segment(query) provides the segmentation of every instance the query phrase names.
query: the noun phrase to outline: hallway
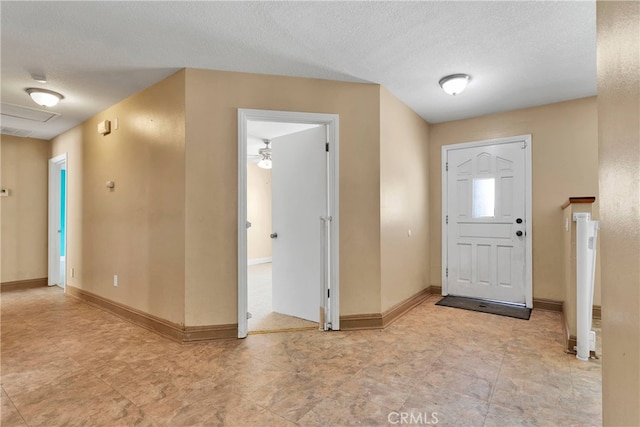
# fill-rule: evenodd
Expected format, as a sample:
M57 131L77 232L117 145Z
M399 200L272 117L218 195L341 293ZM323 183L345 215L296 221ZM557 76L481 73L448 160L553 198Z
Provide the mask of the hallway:
M536 425L601 426L601 360L582 362L562 352L562 329L560 313L535 310L528 321L435 306L435 295L384 330L333 332L304 331L250 336L246 339L180 345L63 294L59 288L41 288L2 293L2 415L1 426L101 425L106 426L200 425L277 426L379 425L398 424L400 412L437 417L437 425L502 426Z

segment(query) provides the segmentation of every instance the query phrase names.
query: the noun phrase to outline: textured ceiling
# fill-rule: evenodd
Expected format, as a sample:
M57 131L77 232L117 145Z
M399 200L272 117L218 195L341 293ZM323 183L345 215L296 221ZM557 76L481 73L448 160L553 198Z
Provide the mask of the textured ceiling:
M247 121L247 153L249 156L258 154L260 148L265 148L264 139L274 139L283 136L288 135L320 126L316 124L286 123L255 121Z
M64 93L65 99L52 110L63 115L46 123L31 123L3 116L2 126L31 130L34 137L52 138L121 100L184 67L264 73L382 84L430 123L435 123L594 95L596 91L595 52L595 1L471 2L33 2L1 2L1 44L2 102L35 108L23 90L30 86L41 86ZM472 80L466 91L454 98L441 92L437 81L444 75L461 72L471 74ZM30 73L45 74L49 82L43 86L31 80Z

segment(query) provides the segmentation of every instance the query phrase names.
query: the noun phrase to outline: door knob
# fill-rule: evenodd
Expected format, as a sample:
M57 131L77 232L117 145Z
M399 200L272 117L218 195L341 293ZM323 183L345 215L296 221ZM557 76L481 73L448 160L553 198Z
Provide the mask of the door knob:
M277 232L275 233L271 233L270 236L272 239L276 239L278 236Z
M519 230L517 232L516 230L516 234L519 238L520 237L523 235L523 232Z

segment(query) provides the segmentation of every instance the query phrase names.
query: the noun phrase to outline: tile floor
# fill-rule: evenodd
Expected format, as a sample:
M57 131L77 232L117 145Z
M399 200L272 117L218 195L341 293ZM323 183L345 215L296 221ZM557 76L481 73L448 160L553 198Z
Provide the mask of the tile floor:
M212 426L216 425L261 426L422 425L477 426L601 426L601 361L581 362L562 352L560 314L534 310L530 322L433 305L437 299L432 297L384 330L343 332L304 331L250 336L246 339L184 345L174 343L61 293L57 287L2 293L1 369L1 426Z
M253 317L248 322L248 329L249 333L260 333L268 331L278 331L286 329L318 329L318 323L295 317L272 312L272 263L261 263L263 264L252 265L248 267L248 308Z

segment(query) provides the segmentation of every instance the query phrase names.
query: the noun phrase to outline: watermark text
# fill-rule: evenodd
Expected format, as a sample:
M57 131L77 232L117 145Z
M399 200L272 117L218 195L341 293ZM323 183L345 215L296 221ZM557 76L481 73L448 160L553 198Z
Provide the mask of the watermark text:
M438 412L402 412L394 411L389 413L387 419L390 424L397 425L436 425L438 422Z

